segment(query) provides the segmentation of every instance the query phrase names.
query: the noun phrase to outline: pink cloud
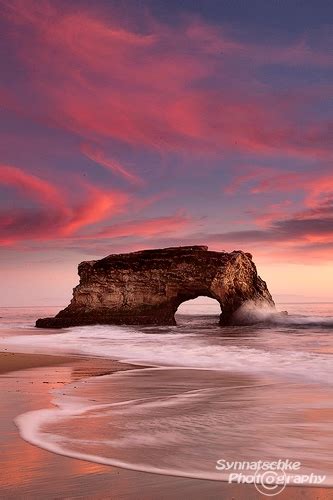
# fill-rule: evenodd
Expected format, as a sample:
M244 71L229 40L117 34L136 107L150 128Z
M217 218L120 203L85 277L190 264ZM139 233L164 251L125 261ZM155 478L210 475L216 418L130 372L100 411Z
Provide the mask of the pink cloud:
M80 229L104 220L109 217L119 213L123 210L128 201L129 197L124 193L113 191L104 191L92 186L87 186L88 197L83 203L74 209L71 218L64 226L60 232L64 235L71 235L76 233Z
M107 237L126 237L130 236L145 237L143 238L159 235L164 235L170 233L175 233L189 228L191 224L191 219L185 215L179 214L170 216L158 217L149 219L137 220L126 222L107 227L98 233L97 236L102 238Z
M95 163L100 165L104 168L122 177L129 182L136 185L141 185L145 182L138 176L131 172L122 165L116 160L109 158L104 155L102 151L87 144L84 144L80 147L83 154Z
M284 200L284 201L277 203L270 204L269 206L266 206L264 210L258 211L254 213L254 222L258 225L262 227L266 227L276 220L280 220L288 216L290 212L290 208L292 204L291 200Z
M285 92L258 81L256 71L266 64L300 65L306 67L333 68L333 56L330 50L316 50L303 39L293 43L270 46L247 43L199 19L184 18L178 25L170 26L158 22L149 15L143 16L139 23L128 14L126 23L108 7L105 12L95 10L94 5L74 11L68 3L25 0L4 1L4 19L9 25L18 65L26 77L21 89L5 103L6 90L0 92L0 101L9 109L52 127L77 134L76 144L82 144L81 152L93 162L137 187L149 181L140 177L135 170L107 155L115 141L165 154L177 152L189 156L231 153L238 152L265 155L265 159L286 155L318 161L318 172L303 173L268 167L245 169L224 190L231 195L243 190L258 197L266 193L276 193L284 198L268 205L263 216L252 212L254 224L260 227L253 232L239 231L229 235L235 243L259 240L286 247L294 247L296 242L329 243L331 236L329 229L330 220L322 205L333 194L333 176L322 169L332 158L332 122L315 111L318 104L322 107L331 94L330 86L317 85ZM119 238L128 236L157 239L165 232L177 232L192 226L186 217L181 215L132 220L134 211L159 199L164 193L153 194L145 199L134 199L134 209L129 207L130 197L128 193L91 185L76 184L69 175L66 179L66 186L58 186L14 166L2 165L0 171L2 184L15 189L39 206L39 210L2 212L0 218L4 242L33 239ZM296 193L303 202L304 211L285 201L285 194ZM113 220L121 213L131 218L121 224ZM77 198L72 199L70 191L73 186ZM324 221L322 231L318 226L318 221ZM108 227L100 229L101 222Z
M261 208L253 209L250 197L251 208L248 212L252 217L252 223L259 227L221 234L221 240L231 241L235 244L250 245L250 249L255 248L260 252L271 256L272 261L275 258L288 258L294 260L298 258L310 259L312 254L318 258L322 256L323 260L332 260L333 257L329 255L329 249L333 249L333 175L327 172L314 171L306 172L280 172L276 169L250 168L237 175L224 190L230 195L236 195L240 191L249 193L256 197L256 204ZM260 196L269 194L271 196L284 195L284 200L264 205L259 202ZM293 199L297 193L299 200L297 204Z
M0 183L20 191L21 195L34 202L32 207L28 209L17 209L10 211L0 210L0 241L2 245L14 245L22 241L51 241L59 240L66 247L65 240L92 240L126 237L136 237L149 238L153 236L179 232L189 228L191 224L191 219L179 212L175 215L144 219L132 220L107 226L98 230L95 226L104 221L109 221L121 214L128 214L130 200L136 211L150 203L158 201L164 193L144 201L134 198L125 192L113 190L107 190L85 183L79 182L74 178L68 176L66 189L61 189L42 179L17 167L5 165L0 165ZM83 201L73 203L70 198L70 192L69 185L76 180L76 192L80 192Z
M284 92L279 94L258 83L253 76L253 69L267 63L311 65L333 67L333 57L330 51L315 50L303 39L289 46L283 45L272 47L242 42L227 35L223 29L211 26L199 19L184 19L180 28L159 23L150 16L144 18L143 27L139 33L134 19L129 19L126 28L122 24L120 17L106 12L105 16L90 7L77 13L64 4L15 0L7 5L7 21L21 27L16 34L19 41L19 57L28 70L29 80L45 119L89 139L112 138L131 144L164 151L215 152L226 149L267 154L280 154L323 157L332 156L330 134L332 123L322 120L315 124L304 119L298 120L299 110L316 103L318 96L309 96L305 101ZM124 167L98 154L99 162L124 176L132 174ZM320 96L328 99L330 89L322 89ZM40 119L40 114L33 107L30 112ZM209 82L212 78L215 82L212 87Z
M0 165L0 184L8 186L17 190L25 197L33 201L33 207L25 210L19 209L10 212L4 211L0 212L0 222L1 240L3 244L7 244L24 239L55 239L67 235L72 235L82 228L114 216L123 210L130 197L125 193L118 191L107 191L91 185L84 185L78 186L85 198L84 202L74 205L70 201L67 190L63 190L42 179L15 166ZM36 204L41 205L38 209L34 208ZM69 177L69 183L73 180Z
M0 184L14 187L20 190L20 192L33 198L45 204L50 204L60 208L64 208L64 201L63 196L60 190L47 181L39 178L32 174L28 173L21 169L10 165L0 165Z
M289 171L282 172L277 169L268 167L266 168L245 168L243 173L236 175L230 183L224 187L224 193L231 195L236 194L240 189L244 189L252 194L275 193L273 192L288 193L292 193L302 192L304 197L304 203L309 208L315 206L326 198L333 196L333 174L322 171L301 172Z

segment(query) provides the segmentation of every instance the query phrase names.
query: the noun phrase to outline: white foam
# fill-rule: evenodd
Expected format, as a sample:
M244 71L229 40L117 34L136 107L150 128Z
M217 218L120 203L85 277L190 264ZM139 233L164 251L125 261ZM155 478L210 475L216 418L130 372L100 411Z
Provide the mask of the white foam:
M180 420L184 422L181 409L181 404L192 404L187 400L192 399L194 408L198 409L196 400L200 392L207 395L207 391L193 390L173 395L161 396L154 398L143 398L113 403L92 405L83 399L73 396L57 397L54 402L55 407L26 413L16 418L15 422L19 429L21 437L30 443L57 454L101 464L114 466L126 469L172 476L223 481L228 480L229 472L216 471L214 460L209 453L198 455L194 464L192 460L188 469L186 448L189 443L188 438L182 428L178 429L170 427L170 413L165 425L163 419L160 425L154 426L150 416L156 416L156 409L180 405L180 409L177 415ZM84 418L92 418L88 412L104 412L111 417L107 420L108 432L114 438L108 439L103 439L103 446L115 455L122 449L129 451L134 447L157 449L161 448L163 458L163 446L167 450L169 445L179 447L179 453L185 453L180 468L175 467L177 460L165 461L161 459L161 466L155 466L156 461L147 456L147 460L131 462L132 453L125 453L127 460L90 452L78 451L77 444L89 450L101 441L83 432L79 437L72 438L70 431L67 435L58 434L53 428L65 429L67 422L71 423L73 418L79 417L84 429ZM130 421L138 415L138 403L140 414L143 409L147 416L146 427L136 427L135 423L127 428ZM121 420L126 430L125 434L121 436L112 431L112 424L120 410ZM118 372L118 384L124 386L123 378L133 375L133 371L129 376L126 372ZM232 394L236 394L235 387L218 388L218 391L229 390ZM332 476L327 474L324 486L332 485ZM110 376L98 377L98 383L108 380ZM259 444L264 454L265 442ZM96 421L97 425L92 428L100 430L100 423ZM157 375L165 370L155 369ZM214 394L208 396L212 401L214 400ZM129 413L122 411L128 407ZM96 383L90 378L89 383ZM245 386L239 386L243 391ZM195 442L190 441L191 444L195 446ZM249 460L252 455L249 450ZM191 425L190 419L187 425Z
M105 465L109 465L125 469L171 476L183 477L200 479L223 480L227 480L227 475L219 473L217 474L214 470L210 473L205 473L186 471L179 471L178 469L170 468L149 466L146 464L134 463L89 453L78 452L65 445L63 437L42 430L44 426L78 416L82 416L90 411L95 409L110 408L114 406L131 404L133 401L129 401L105 405L90 405L84 404L84 400L78 404L73 398L67 399L66 397L55 400L57 407L27 412L15 418L15 423L19 430L21 437L26 441L48 451L64 456L88 461ZM153 438L150 444L156 444ZM118 443L113 441L113 445Z
M234 316L234 320L241 325L245 325L262 323L289 326L314 326L333 327L333 317L329 316L311 315L303 315L297 314L289 315L287 311L278 312L275 308L265 305L259 305L252 301L248 301L240 307Z
M53 333L19 336L3 339L0 345L17 351L30 349L30 352L82 354L91 356L106 357L126 362L156 366L167 366L240 372L254 374L266 373L279 375L284 377L293 376L315 381L333 382L333 368L332 357L328 354L304 351L295 349L277 348L270 344L269 333L264 334L269 337L266 345L262 341L263 347L257 347L258 343L251 343L244 346L241 339L237 342L222 343L218 337L205 336L194 333L190 334L177 333L177 327L167 329L170 333L163 333L163 328L157 333L141 332L126 327L104 326L89 326L64 330L60 333Z

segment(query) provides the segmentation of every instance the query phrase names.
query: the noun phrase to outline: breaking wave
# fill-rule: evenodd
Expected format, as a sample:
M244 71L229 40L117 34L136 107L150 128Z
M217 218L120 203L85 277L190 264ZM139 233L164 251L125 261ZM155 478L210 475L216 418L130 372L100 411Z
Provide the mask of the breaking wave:
M234 317L235 321L240 325L258 324L263 323L268 324L301 327L303 326L333 327L333 317L327 316L317 316L294 314L290 315L287 311L278 311L273 307L262 305L261 306L249 301L239 308Z

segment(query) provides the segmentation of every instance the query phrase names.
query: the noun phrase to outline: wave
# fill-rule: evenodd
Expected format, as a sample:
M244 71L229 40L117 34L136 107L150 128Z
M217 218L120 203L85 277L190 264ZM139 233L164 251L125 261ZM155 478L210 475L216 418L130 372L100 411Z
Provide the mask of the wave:
M17 350L27 347L34 352L80 354L114 359L135 364L157 366L182 367L257 374L273 374L285 377L295 377L325 382L333 381L333 369L332 356L326 353L299 350L299 339L295 339L292 346L290 336L278 337L278 349L273 341L273 332L265 331L265 340L256 337L256 331L249 330L249 340L237 336L227 339L214 335L203 335L202 332L179 333L178 327L158 328L147 328L141 332L134 328L96 325L95 326L79 327L62 331L62 333L53 333L12 337L6 340L2 340L2 344ZM211 330L216 333L216 326ZM306 343L303 338L304 348Z
M332 474L327 474L332 468L328 466L333 440L332 429L325 420L313 421L309 432L298 416L308 411L315 411L319 397L323 409L332 413L332 403L325 390L314 394L312 387L307 385L259 384L249 379L232 379L227 382L223 374L217 375L196 371L158 368L125 372L90 379L83 382L70 385L61 391L53 401L55 407L26 413L17 417L15 421L23 439L49 451L62 455L127 469L173 476L215 480L228 480L228 474L216 470L217 459L247 461L288 459L302 462L302 473L326 471L325 486L332 484ZM313 448L313 432L315 432L318 446ZM92 393L97 403L92 404L90 398Z
M235 314L234 319L238 325L262 324L301 327L333 327L333 317L329 316L305 315L295 314L289 315L287 311L277 312L275 308L268 306L259 305L253 302L249 301L239 308Z
M70 328L55 332L39 330L36 334L22 334L1 339L0 345L18 351L71 354L108 358L155 367L87 379L61 389L53 402L56 407L25 413L15 419L22 437L29 442L55 453L98 463L159 474L206 479L225 480L225 476L214 468L217 459L252 458L246 455L253 452L258 459L274 456L289 457L292 452L296 460L304 458L304 463L318 466L317 470L331 470L332 429L327 418L332 412L332 385L333 381L332 342L329 328L333 323L333 317L316 314L315 307L306 315L277 316L275 311L258 309L249 305L240 313L253 317L255 325L220 328L202 316L181 318L178 327L126 327L103 325ZM332 473L324 484L332 484ZM316 448L312 444L316 435Z

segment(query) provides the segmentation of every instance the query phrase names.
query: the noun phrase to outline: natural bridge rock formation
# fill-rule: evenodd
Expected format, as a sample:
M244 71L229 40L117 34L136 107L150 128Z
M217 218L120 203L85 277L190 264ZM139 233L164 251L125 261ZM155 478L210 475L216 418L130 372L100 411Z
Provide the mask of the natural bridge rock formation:
M258 275L250 254L236 251L230 253L210 251L204 246L186 246L165 249L147 250L125 254L111 255L100 260L82 262L78 269L81 283L73 290L73 298L69 306L60 312L53 318L38 319L35 326L45 328L58 328L81 325L102 324L172 325L176 322L174 316L180 303L201 296L205 296L216 299L221 305L220 325L232 324L233 314L244 302L250 300L258 303L275 306L265 283Z

